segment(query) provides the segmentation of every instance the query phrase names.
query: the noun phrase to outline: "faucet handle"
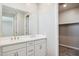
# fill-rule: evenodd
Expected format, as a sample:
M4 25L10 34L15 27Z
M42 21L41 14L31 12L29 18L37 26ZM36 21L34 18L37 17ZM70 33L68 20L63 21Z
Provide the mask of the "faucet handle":
M16 37L13 38L16 40Z
M13 40L12 36L11 39L12 40Z

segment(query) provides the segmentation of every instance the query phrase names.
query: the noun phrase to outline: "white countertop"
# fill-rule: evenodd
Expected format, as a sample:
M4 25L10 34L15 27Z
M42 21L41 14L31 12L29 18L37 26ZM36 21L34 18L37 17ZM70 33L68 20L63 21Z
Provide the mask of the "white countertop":
M13 44L24 42L29 41L42 39L40 38L46 38L46 36L44 35L38 34L36 35L31 35L21 36L17 36L16 35L16 39L14 39L15 37L0 37L0 47L3 46Z

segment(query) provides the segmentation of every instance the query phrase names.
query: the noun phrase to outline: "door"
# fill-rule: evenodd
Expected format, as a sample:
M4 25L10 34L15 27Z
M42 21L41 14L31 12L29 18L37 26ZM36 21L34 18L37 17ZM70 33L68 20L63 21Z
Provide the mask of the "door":
M19 49L18 52L18 56L26 56L27 52L26 53L26 48L21 48L23 49Z

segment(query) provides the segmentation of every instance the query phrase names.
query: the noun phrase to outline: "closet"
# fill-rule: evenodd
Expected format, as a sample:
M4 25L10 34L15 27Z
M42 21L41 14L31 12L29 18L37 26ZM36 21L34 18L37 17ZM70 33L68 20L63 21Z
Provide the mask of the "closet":
M60 55L69 55L67 56L71 55L71 56L75 55L79 55L78 50L79 52L79 6L78 8L79 4L78 3L74 4L76 3L67 3L67 5L66 3L67 7L63 7L64 4L60 5L60 9L61 7L59 14L59 41L60 51Z

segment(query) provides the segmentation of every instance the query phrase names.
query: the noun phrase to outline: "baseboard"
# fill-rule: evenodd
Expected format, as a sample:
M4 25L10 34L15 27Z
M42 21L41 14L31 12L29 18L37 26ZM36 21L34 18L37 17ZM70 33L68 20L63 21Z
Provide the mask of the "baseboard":
M58 44L61 46L62 46L73 49L78 50L79 50L79 48L75 47L62 44Z

